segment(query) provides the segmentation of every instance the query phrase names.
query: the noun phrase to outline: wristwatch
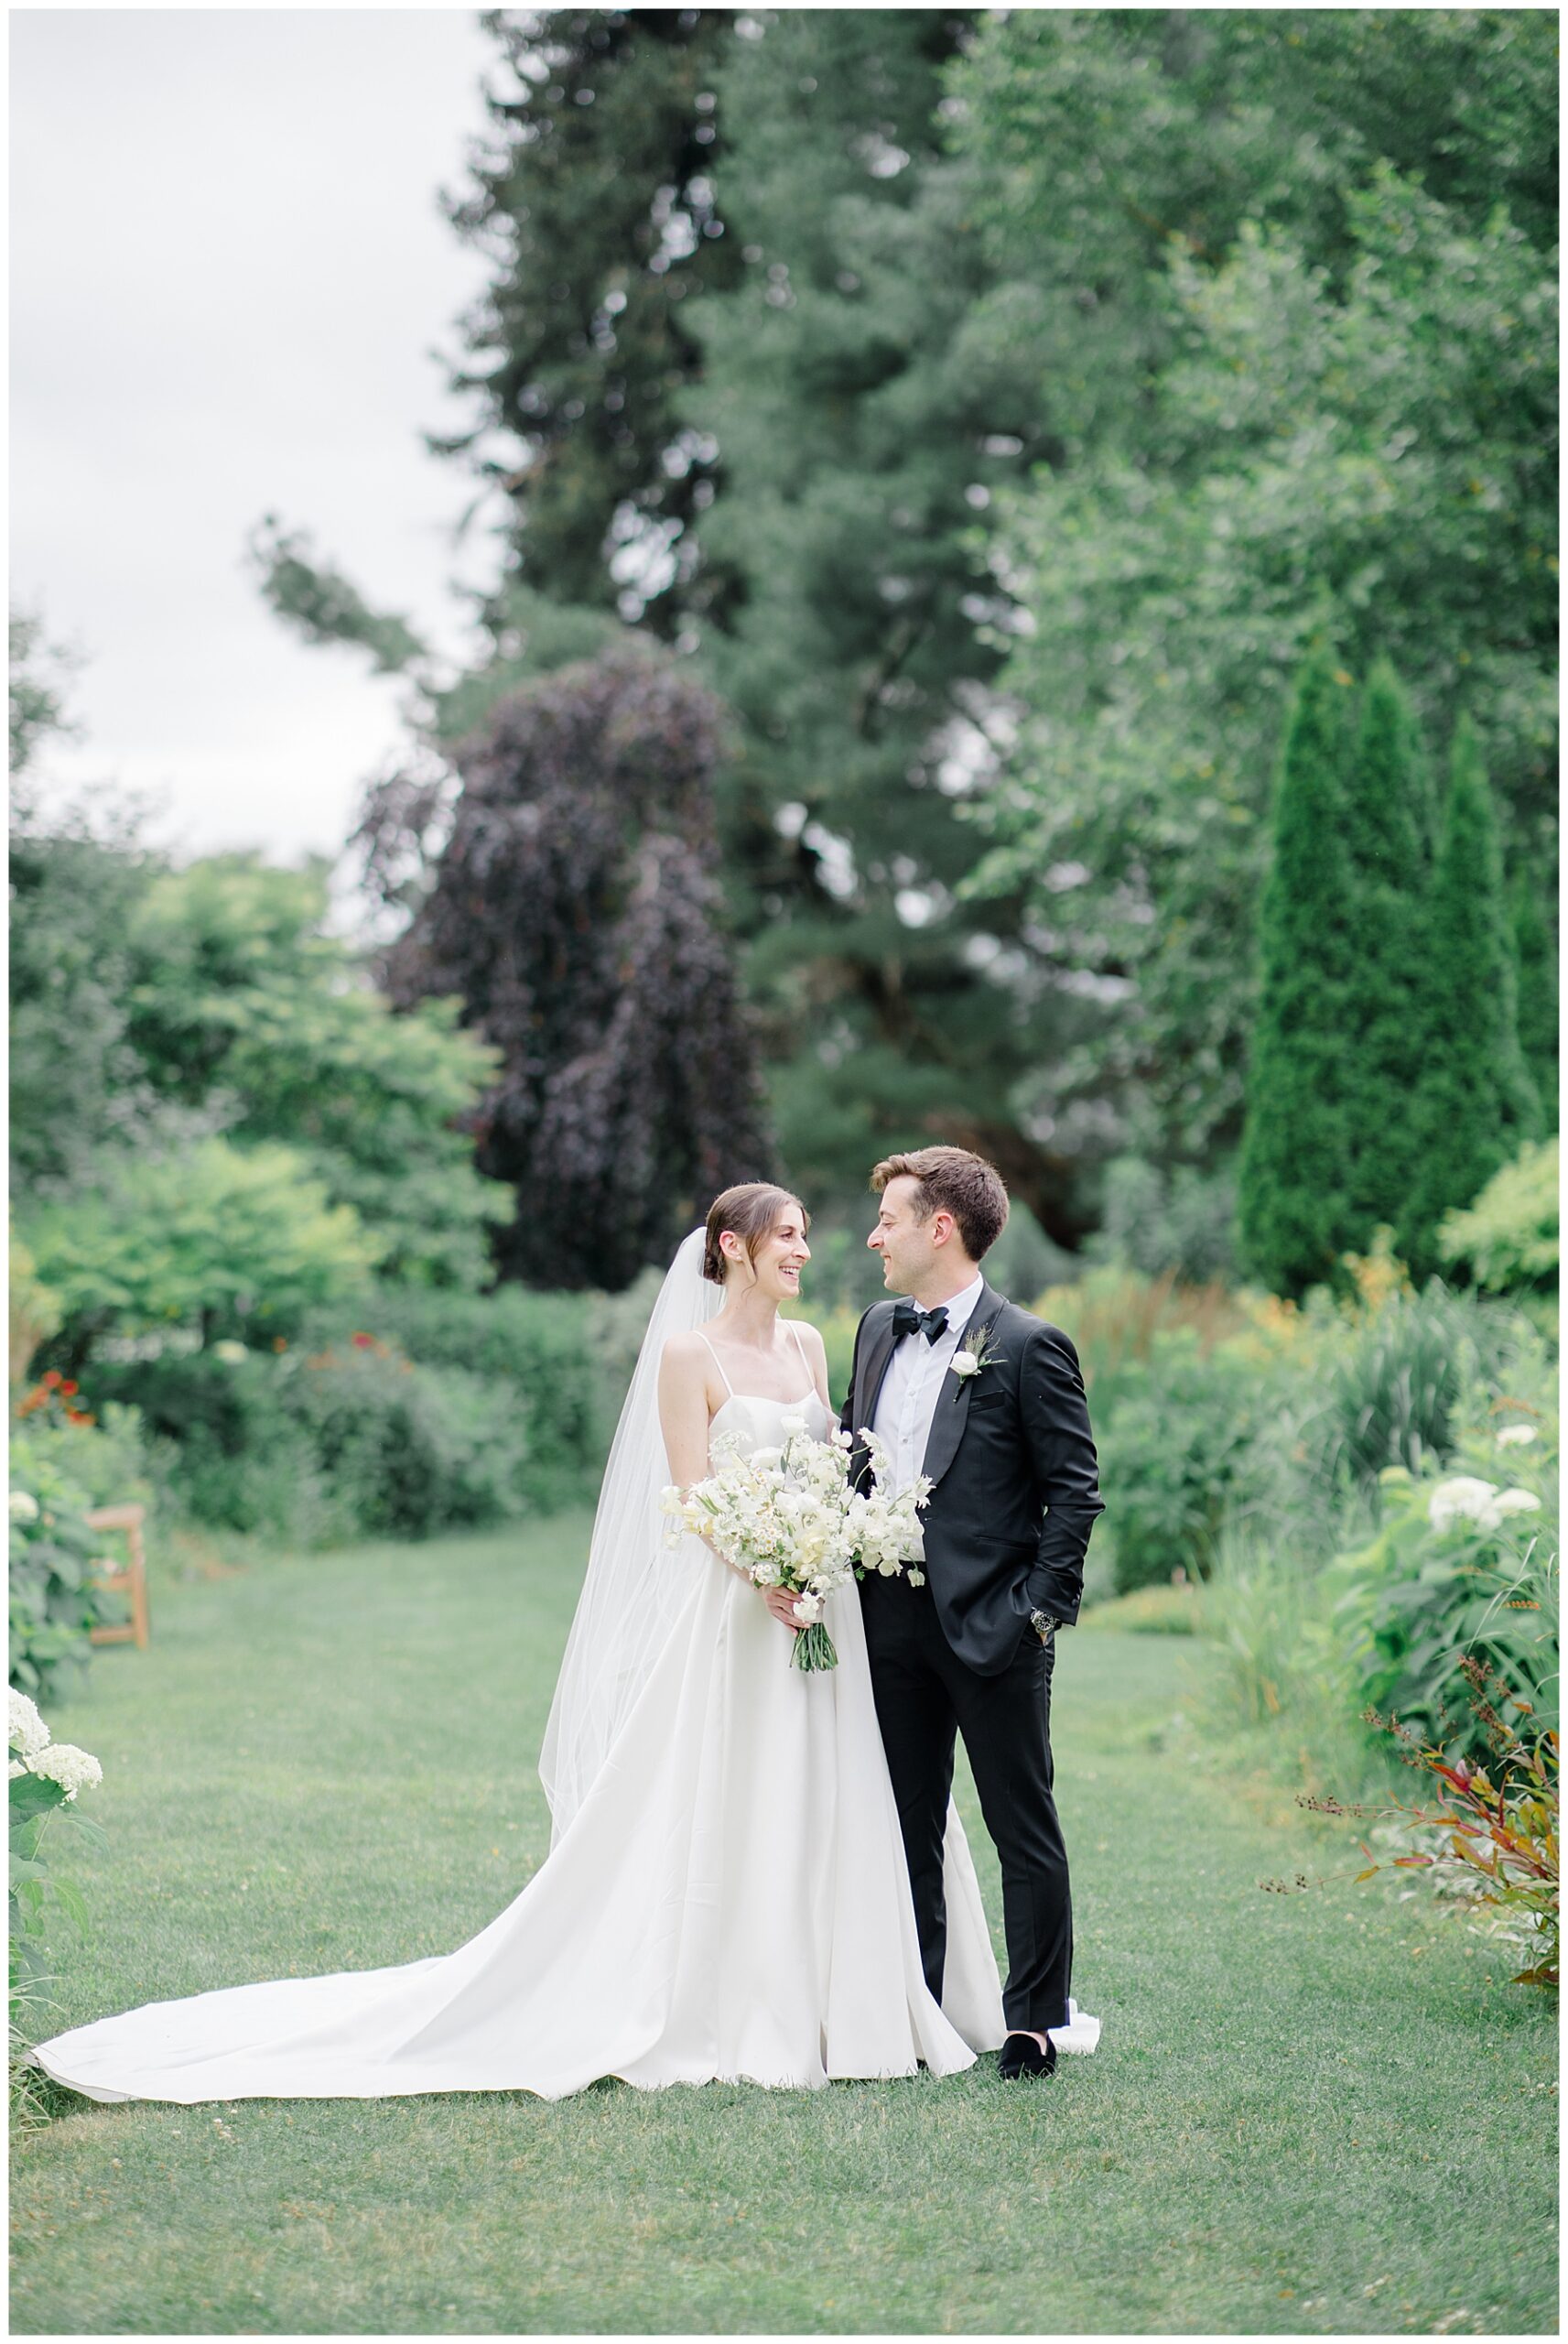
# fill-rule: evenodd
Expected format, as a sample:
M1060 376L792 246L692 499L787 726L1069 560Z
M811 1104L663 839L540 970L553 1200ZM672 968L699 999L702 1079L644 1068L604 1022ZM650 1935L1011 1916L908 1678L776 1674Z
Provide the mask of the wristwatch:
M1036 1609L1030 1614L1030 1623L1039 1637L1043 1644L1050 1644L1059 1622L1054 1617Z

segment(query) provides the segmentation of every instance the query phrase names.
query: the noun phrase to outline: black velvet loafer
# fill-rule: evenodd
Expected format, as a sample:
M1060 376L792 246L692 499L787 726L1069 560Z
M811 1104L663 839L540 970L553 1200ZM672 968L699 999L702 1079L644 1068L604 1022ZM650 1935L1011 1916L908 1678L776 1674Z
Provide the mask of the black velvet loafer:
M1032 2033L1009 2033L999 2056L998 2075L1001 2079L1011 2080L1054 2075L1056 2067L1057 2054L1055 2046L1048 2041L1044 2050Z

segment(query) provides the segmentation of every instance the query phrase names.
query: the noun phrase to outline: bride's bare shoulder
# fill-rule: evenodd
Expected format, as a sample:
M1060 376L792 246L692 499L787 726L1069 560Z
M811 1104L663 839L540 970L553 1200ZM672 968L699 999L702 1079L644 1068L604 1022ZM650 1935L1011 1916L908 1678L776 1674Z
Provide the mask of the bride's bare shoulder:
M826 1345L821 1330L812 1322L804 1318L787 1322L796 1330L801 1340L805 1343L808 1357L826 1361Z
M689 1369L705 1372L711 1360L711 1354L701 1335L694 1329L674 1332L664 1340L661 1355L661 1364L666 1370L678 1373Z

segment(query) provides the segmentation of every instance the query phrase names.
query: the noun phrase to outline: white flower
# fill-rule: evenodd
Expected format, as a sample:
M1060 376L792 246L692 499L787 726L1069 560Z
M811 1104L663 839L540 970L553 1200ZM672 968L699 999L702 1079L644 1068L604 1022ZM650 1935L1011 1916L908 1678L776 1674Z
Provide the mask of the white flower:
M10 1492L8 1503L9 1518L14 1523L30 1523L38 1518L39 1509L37 1500L28 1492L18 1490Z
M804 1625L812 1625L820 1621L825 1607L824 1600L820 1595L808 1593L800 1595L794 1606L794 1617Z
M782 1420L782 1427L786 1435L792 1436L803 1434L806 1431L806 1417L799 1413L785 1414Z
M31 1772L60 1784L68 1802L74 1800L80 1789L98 1787L103 1779L102 1766L96 1758L75 1745L56 1743L33 1760Z
M1428 1519L1433 1527L1442 1531L1458 1519L1469 1520L1484 1530L1495 1529L1507 1515L1538 1510L1541 1501L1530 1492L1517 1486L1499 1491L1494 1485L1476 1477L1457 1475L1437 1485L1429 1496Z
M50 1734L36 1706L30 1698L15 1688L9 1688L8 1742L11 1749L21 1753L24 1760L29 1760L49 1743Z
M233 1339L223 1339L212 1345L213 1357L230 1364L243 1363L248 1356L247 1347L242 1342Z
M1496 1485L1474 1476L1454 1476L1433 1488L1428 1503L1428 1521L1434 1529L1443 1530L1457 1519L1468 1519L1484 1525L1489 1518L1491 1505L1498 1493Z
M1499 1429L1496 1436L1497 1445L1504 1447L1520 1446L1531 1443L1538 1438L1536 1427L1528 1424L1510 1424Z
M951 1362L951 1371L956 1376L966 1380L979 1373L982 1363L979 1357L971 1351L960 1350Z
M8 1778L13 1779L27 1774L30 1770L21 1759L13 1759L9 1762L8 1772Z

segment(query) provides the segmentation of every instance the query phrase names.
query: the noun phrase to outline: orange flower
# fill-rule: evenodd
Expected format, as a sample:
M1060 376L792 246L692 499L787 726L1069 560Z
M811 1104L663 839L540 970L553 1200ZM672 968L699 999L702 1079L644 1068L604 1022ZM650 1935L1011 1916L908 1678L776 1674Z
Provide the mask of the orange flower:
M75 1395L79 1390L79 1384L73 1379L67 1379L59 1384L59 1395L64 1398Z
M42 1385L46 1388L51 1389L61 1383L61 1375L59 1371L52 1369L45 1373L41 1380Z

